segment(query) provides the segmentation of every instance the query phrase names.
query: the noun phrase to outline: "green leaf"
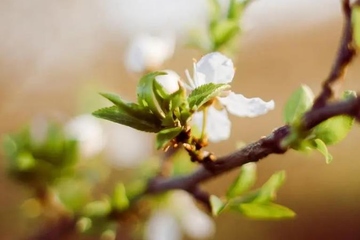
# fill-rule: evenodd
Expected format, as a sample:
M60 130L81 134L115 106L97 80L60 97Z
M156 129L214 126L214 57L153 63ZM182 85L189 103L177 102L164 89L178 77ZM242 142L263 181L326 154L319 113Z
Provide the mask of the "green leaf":
M86 217L83 217L81 218L77 221L76 226L80 233L83 233L87 231L91 228L92 224L92 220L91 219Z
M162 129L161 128L158 123L153 121L154 119L151 117L150 119L144 118L139 118L133 115L129 114L129 112L125 111L120 108L116 106L112 106L112 107L103 108L98 110L94 112L93 113L94 116L101 118L118 123L124 125L134 128L141 131L152 132L158 132Z
M240 19L245 8L251 1L252 0L240 0L242 1L236 0L231 0L230 3L228 13L228 19L240 20Z
M315 135L320 139L327 145L332 145L337 143L341 141L347 136L350 131L352 127L355 119L349 116L341 115L343 116L338 116L331 118L327 120L315 127L314 132Z
M32 169L36 166L36 161L32 155L28 152L24 152L20 154L19 155L16 160L16 167L21 171L28 171Z
M187 151L182 148L175 148L177 149L173 149L174 153L171 158L172 164L173 165L172 170L171 176L173 177L178 176L183 176L190 173L190 172L194 171L197 166L198 165L193 162L192 162L189 155Z
M217 22L212 26L211 30L211 34L215 47L215 49L218 49L225 44L231 40L238 33L240 29L238 20L234 20L224 19L224 20Z
M201 86L193 90L189 96L188 99L190 109L196 110L209 101L218 96L224 91L229 89L231 85L225 84L219 84L209 83Z
M178 90L170 95L169 97L170 105L170 111L174 111L177 108L181 106L183 106L187 107L186 90L180 84L179 86L179 90Z
M210 198L210 203L212 211L213 216L217 216L221 213L225 206L225 204L221 199L214 195L211 195Z
M316 145L316 149L325 157L326 161L327 164L331 163L333 159L332 155L329 153L326 145L321 139L315 139L314 141Z
M155 92L156 90L154 86L155 78L160 75L164 75L167 73L161 72L154 72L147 74L141 78L139 82L137 87L137 91L138 103L143 107L147 108L153 113L160 119L164 118L165 114L157 97ZM160 96L159 94L158 97Z
M241 169L239 175L235 181L232 184L228 190L227 195L228 198L232 198L240 195L249 190L254 184L256 180L256 164L254 163L249 163L241 167Z
M211 22L215 22L219 20L221 17L221 6L218 0L208 0L209 6L209 13L211 21Z
M182 129L182 127L173 127L175 128L171 128L162 130L157 134L156 139L156 148L159 149L163 147L170 141L175 138L175 137L181 133Z
M356 44L359 49L360 47L360 6L358 5L352 7L352 15L353 31L355 44Z
M169 112L171 110L170 101L171 94L168 93L166 89L164 89L164 87L155 80L153 82L153 89L155 98L161 109L164 113L165 114Z
M121 211L129 207L129 200L127 197L124 184L122 183L120 183L115 186L115 187L112 199L112 201L114 208Z
M73 178L64 178L58 183L57 184L55 190L57 194L57 196L61 201L62 204L66 206L66 208L73 211L77 211L81 209L89 200L91 198L91 194L92 188L91 183Z
M349 133L354 123L354 118L346 115L342 115L340 116L336 116L329 119L316 126L313 131L317 138L321 139L326 145L332 145L338 143L344 139ZM348 91L343 94L343 98L341 99L350 99L356 97L356 93L349 91Z
M313 102L314 96L311 90L308 86L304 85L303 85L293 93L290 97L285 106L284 113L284 119L286 123L293 123L300 118L301 118L304 113L312 106Z
M155 120L155 118L148 109L146 109L141 106L137 104L124 101L121 97L116 94L110 93L100 93L100 95L112 102L115 105L124 111L128 112L131 115L141 118L146 117L144 118L149 118L153 117Z
M281 185L284 183L285 177L285 171L279 171L271 176L267 182L261 187L260 192L254 201L254 202L258 202L263 203L267 202L276 198L276 194Z
M274 219L291 218L295 217L296 214L290 209L284 206L273 203L246 203L244 204L240 204L236 209L244 215L251 218L260 219Z
M110 201L104 200L102 201L94 201L85 205L84 209L83 210L85 216L92 217L102 217L108 214L111 210L111 206L109 202Z

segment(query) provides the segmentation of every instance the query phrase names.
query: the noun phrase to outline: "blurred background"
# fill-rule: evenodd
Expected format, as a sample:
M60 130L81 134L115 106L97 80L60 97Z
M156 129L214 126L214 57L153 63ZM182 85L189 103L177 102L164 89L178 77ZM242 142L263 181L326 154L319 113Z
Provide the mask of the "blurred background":
M204 26L207 15L207 0L102 0L66 0L60 1L38 0L1 0L0 8L0 135L17 131L21 127L37 119L49 118L65 123L77 115L89 113L105 105L98 92L115 92L130 100L134 100L136 84L141 74L127 72L124 62L127 46L135 36L143 33L158 34L175 34L176 46L173 57L164 64L163 69L172 69L184 78L184 69L192 69L192 60L201 58L201 52L184 46L190 30ZM283 124L282 111L286 100L300 84L307 84L317 93L332 64L340 37L342 24L342 14L339 0L257 0L246 9L243 20L243 32L239 40L239 50L233 59L236 66L236 74L232 86L234 90L248 97L260 97L265 100L274 100L277 108L265 116L252 119L232 118L233 127L231 139L222 143L209 145L209 149L219 155L235 150L237 141L252 142L269 133L273 129ZM294 210L298 214L294 220L270 221L251 220L232 213L225 214L216 219L216 232L212 239L360 239L360 161L357 147L360 140L360 132L357 125L347 139L330 149L335 161L328 166L320 154L314 153L306 156L292 151L283 156L274 155L258 163L259 184L263 183L273 172L284 169L287 173L287 180L278 197L278 202ZM140 161L154 153L152 143L153 136L111 123L101 121L107 141L106 148L109 161L114 167L127 166ZM22 187L9 180L5 173L5 160L0 150L0 164L2 173L0 177L0 239L17 239L24 235L25 223L19 207L27 194ZM343 89L360 90L360 62L357 58L349 69ZM234 171L205 184L205 188L214 194L223 195L224 189L236 175Z

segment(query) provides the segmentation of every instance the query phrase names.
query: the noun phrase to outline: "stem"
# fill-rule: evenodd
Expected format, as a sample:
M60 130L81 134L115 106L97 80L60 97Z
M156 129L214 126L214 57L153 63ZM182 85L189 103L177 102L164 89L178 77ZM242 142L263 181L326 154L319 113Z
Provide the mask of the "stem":
M206 132L205 134L206 129L206 125L207 119L208 108L206 107L202 110L203 114L202 125L201 135L200 139L202 140L205 138Z

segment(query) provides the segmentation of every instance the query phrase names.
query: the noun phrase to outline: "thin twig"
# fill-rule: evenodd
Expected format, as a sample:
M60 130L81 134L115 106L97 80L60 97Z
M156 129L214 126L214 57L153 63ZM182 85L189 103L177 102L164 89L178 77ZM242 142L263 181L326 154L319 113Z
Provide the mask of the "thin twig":
M315 101L312 109L317 109L325 105L329 99L333 97L335 92L334 89L335 85L344 75L347 67L350 63L356 54L356 49L353 43L352 13L350 4L348 0L342 0L342 6L344 17L344 24L342 38L336 57L330 72L328 76L323 83L322 87L322 91Z

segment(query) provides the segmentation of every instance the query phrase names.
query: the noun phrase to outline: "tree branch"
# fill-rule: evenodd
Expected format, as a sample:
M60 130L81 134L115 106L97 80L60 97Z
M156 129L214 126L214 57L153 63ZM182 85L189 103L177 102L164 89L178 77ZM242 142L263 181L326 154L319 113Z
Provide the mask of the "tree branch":
M313 106L313 110L319 108L325 105L328 100L334 96L336 83L344 76L347 67L356 55L356 49L353 43L352 13L350 4L348 0L342 0L342 6L344 17L344 24L342 37L336 57L330 72L328 76L324 81L322 87L322 91L315 101Z
M210 179L250 162L256 162L266 157L271 154L284 154L288 149L281 146L282 141L288 136L291 130L289 126L285 125L275 130L268 136L248 145L240 150L222 157L218 158L215 162L209 161L205 163L196 171L188 175L169 179L161 178L157 178L150 181L147 190L142 194L154 194L163 192L174 189L181 189L187 191L207 206L210 206L209 201L209 194L202 193L200 198L192 189L198 189L198 185ZM343 0L342 3L345 24L343 30L342 39L332 67L328 76L323 83L322 91L315 101L311 110L304 115L302 124L304 131L310 130L319 124L334 116L343 115L348 115L354 117L359 121L360 117L360 97L354 99L328 104L328 100L334 95L334 85L344 74L347 67L356 55L356 50L353 44L352 11L349 0Z
M151 182L145 194L153 194L175 189L181 189L191 193L191 189L199 184L250 162L256 162L266 157L271 154L284 154L288 149L281 148L281 142L287 137L290 132L290 127L286 125L274 130L270 135L248 145L242 149L235 152L219 158L208 167L202 166L196 171L188 175L169 179L157 179ZM316 110L312 110L306 114L303 121L304 123L304 130L310 130L314 127L332 117L340 115L347 115L355 117L359 122L360 116L360 97L358 97L353 99L328 105Z

